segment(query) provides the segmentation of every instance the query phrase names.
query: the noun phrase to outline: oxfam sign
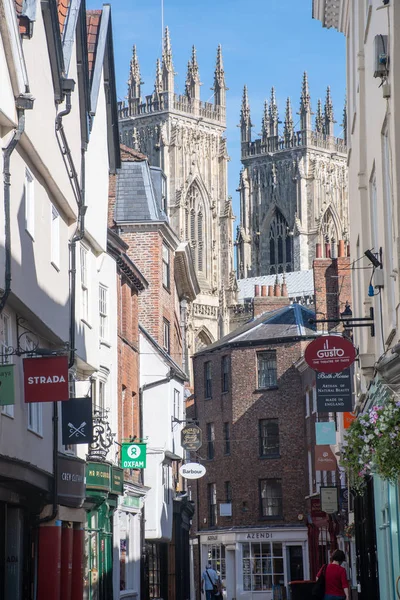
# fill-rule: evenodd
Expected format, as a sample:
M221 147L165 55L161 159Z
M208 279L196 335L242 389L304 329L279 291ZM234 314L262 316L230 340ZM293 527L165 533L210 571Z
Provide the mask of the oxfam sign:
M313 341L306 347L304 357L307 365L316 371L324 373L338 373L351 366L356 358L356 349L350 341L338 335L331 335L327 336L321 336Z
M127 444L122 444L121 459L121 467L125 469L142 469L146 467L146 444L129 444L125 443Z

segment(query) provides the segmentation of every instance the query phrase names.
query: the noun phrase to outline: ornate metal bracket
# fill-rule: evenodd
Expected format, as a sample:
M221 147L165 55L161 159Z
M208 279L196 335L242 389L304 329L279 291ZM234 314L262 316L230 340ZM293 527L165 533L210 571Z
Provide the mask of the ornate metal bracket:
M65 353L68 349L68 342L65 343L63 348L48 349L40 348L40 342L38 334L27 327L26 323L27 323L26 319L16 314L16 321L17 343L16 347L10 345L4 347L0 355L3 363L9 356L17 355L18 356L40 354L46 354ZM27 337L28 335L32 344L31 348L27 349L24 341Z
M89 446L89 451L87 455L87 460L93 460L101 462L106 460L109 449L113 445L116 434L112 433L108 418L108 414L109 410L104 410L94 407L93 424L93 441Z

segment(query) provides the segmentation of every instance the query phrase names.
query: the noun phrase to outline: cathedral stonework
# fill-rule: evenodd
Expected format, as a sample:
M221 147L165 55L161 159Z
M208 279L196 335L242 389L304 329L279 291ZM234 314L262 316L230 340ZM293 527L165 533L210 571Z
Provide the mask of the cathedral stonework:
M346 248L348 241L348 206L346 152L346 115L344 114L344 139L334 137L334 119L331 95L328 87L324 108L318 100L314 128L312 122L311 104L306 72L303 77L300 105L300 130L295 130L290 99L287 100L282 133L279 132L279 119L275 93L272 88L270 102L265 102L261 139L251 140L251 122L247 88L244 88L241 113L241 157L243 168L240 177L240 226L237 233L237 268L238 278L243 278L310 269L315 257L335 256L338 248Z
M161 168L167 176L167 187L166 194L170 223L179 240L189 242L197 277L201 291L189 311L188 330L189 352L193 353L200 348L216 340L229 331L229 306L235 301L236 281L233 263L233 220L232 204L227 189L227 166L228 158L225 134L226 124L226 89L221 47L218 47L213 89L213 102L203 102L200 98L200 79L195 47L188 64L185 92L181 96L174 92L174 70L169 32L167 27L165 34L162 61L157 60L154 89L153 93L142 98L140 69L135 47L131 61L127 101L119 104L119 122L121 142L147 155L151 165Z

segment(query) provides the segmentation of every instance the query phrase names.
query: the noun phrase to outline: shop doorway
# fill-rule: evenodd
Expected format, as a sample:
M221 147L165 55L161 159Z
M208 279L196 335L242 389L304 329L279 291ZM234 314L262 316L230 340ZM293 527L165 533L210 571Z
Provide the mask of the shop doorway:
M288 582L293 581L299 581L304 579L303 553L303 549L301 545L286 546L287 554Z

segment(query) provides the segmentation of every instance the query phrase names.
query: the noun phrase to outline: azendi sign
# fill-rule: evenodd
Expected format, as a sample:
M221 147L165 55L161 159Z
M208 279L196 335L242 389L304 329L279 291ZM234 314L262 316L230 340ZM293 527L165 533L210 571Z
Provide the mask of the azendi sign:
M64 401L69 399L68 370L68 356L51 356L53 357L35 358L27 358L23 360L25 403L40 402L49 402Z
M319 372L326 373L338 373L351 366L356 358L356 350L351 342L341 336L330 335L326 336L322 336L309 343L305 350L304 358L309 367Z

